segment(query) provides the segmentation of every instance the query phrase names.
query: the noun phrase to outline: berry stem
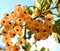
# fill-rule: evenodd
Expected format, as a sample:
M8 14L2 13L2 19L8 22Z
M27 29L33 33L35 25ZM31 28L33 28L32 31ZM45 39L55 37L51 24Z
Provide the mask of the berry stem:
M26 40L26 25L24 28L24 37Z

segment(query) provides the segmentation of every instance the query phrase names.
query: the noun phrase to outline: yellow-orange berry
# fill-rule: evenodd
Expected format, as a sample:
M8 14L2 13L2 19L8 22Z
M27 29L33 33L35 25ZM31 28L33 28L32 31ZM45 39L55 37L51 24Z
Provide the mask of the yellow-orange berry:
M8 30L4 29L2 31L2 35L5 36L8 34Z
M16 34L16 31L13 29L8 32L8 33L11 38L14 38Z
M21 25L24 23L24 20L20 18L18 18L14 21L16 21L16 24L20 26Z
M8 20L5 24L5 26L4 26L7 30L13 27L14 25L15 24L9 21Z
M4 43L12 41L11 40L11 39L9 35L5 35L7 36L4 36L2 40Z
M47 14L45 18L47 20L45 21L49 21L53 20L53 15L51 14Z
M22 28L19 26L15 26L14 29L18 35L22 35Z
M20 46L19 45L15 45L12 47L12 51L20 51Z
M18 44L24 44L25 43L25 39L21 38L18 39Z
M11 51L12 47L13 42L12 44L12 42L7 42L5 46L6 51Z

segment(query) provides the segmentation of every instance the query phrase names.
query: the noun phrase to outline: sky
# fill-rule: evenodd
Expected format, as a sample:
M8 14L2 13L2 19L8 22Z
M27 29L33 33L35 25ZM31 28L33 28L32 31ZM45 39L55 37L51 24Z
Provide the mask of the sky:
M23 6L27 6L25 5L29 6L33 6L34 5L34 1L36 0L0 0L0 18L1 20L4 14L5 13L9 13L13 11L15 6L16 5L21 4ZM60 44L56 43L52 36L49 37L49 38L45 40L41 40L40 42L37 42L38 49L40 49L42 47L46 47L50 49L50 51L60 51ZM2 43L2 36L0 36L0 46L4 46L4 43ZM29 42L33 42L33 38L30 40L28 40ZM56 10L53 10L51 11L56 12ZM34 47L35 49L34 44L32 48L34 49ZM55 18L53 19L56 19L56 15ZM53 6L53 5L52 4L52 6ZM15 38L15 40L16 40L16 39ZM14 40L13 39L13 41L14 41ZM23 51L23 50L22 49L22 51Z

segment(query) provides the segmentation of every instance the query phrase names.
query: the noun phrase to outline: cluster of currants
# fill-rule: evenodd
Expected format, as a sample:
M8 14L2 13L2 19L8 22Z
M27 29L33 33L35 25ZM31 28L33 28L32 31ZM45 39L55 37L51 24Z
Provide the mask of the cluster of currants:
M11 51L9 50L15 51L19 51L20 49L19 43L20 44L24 44L26 40L25 40L23 36L22 38L23 33L22 35L23 24L25 21L26 25L25 24L26 28L27 29L32 30L32 31L34 34L34 39L37 40L43 39L44 40L48 38L50 34L51 36L52 32L51 21L53 20L53 16L51 14L47 14L45 17L45 22L44 23L40 20L34 20L33 17L32 19L30 14L25 12L24 8L20 5L16 5L14 9L14 12L12 12L9 14L5 13L7 14L4 14L4 16L2 20L0 22L1 26L3 26L4 27L1 32L2 36L3 34L3 39L2 40L5 44L6 51ZM19 35L20 36L17 43L19 45L13 45L13 41L12 43L11 38L13 38L17 35Z

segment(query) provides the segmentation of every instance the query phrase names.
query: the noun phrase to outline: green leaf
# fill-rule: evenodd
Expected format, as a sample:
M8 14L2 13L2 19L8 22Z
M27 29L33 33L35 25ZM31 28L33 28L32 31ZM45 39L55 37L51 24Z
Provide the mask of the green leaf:
M57 6L58 5L60 4L60 0L58 0Z
M58 2L58 0L53 0L51 1L55 4L53 5L56 6Z
M26 42L25 47L26 45L26 51L30 51L31 46L29 42Z
M58 36L58 43L60 43L60 38Z
M49 4L53 1L51 0L47 0L47 4L48 2Z
M60 20L59 18L56 22L55 20L55 24L52 26L53 32L54 32L60 35Z
M33 51L39 51L37 49Z
M41 51L45 51L45 48L43 47L39 50Z
M48 3L47 3L42 7L42 11L46 10L48 8L50 4Z
M35 3L35 7L36 7L41 10L43 10L43 11L49 7L51 2L53 1L51 0L36 0Z
M59 35L56 33L54 33L53 36L56 42L59 43L60 43L60 35Z
M31 39L31 35L34 33L31 31L32 30L28 31L28 35Z
M41 51L49 51L49 49L47 48L42 47L40 50Z
M41 3L40 0L36 0L34 4L35 7L41 10L42 7L41 6L42 1Z
M58 11L57 16L60 17L60 5L57 9L57 13Z

